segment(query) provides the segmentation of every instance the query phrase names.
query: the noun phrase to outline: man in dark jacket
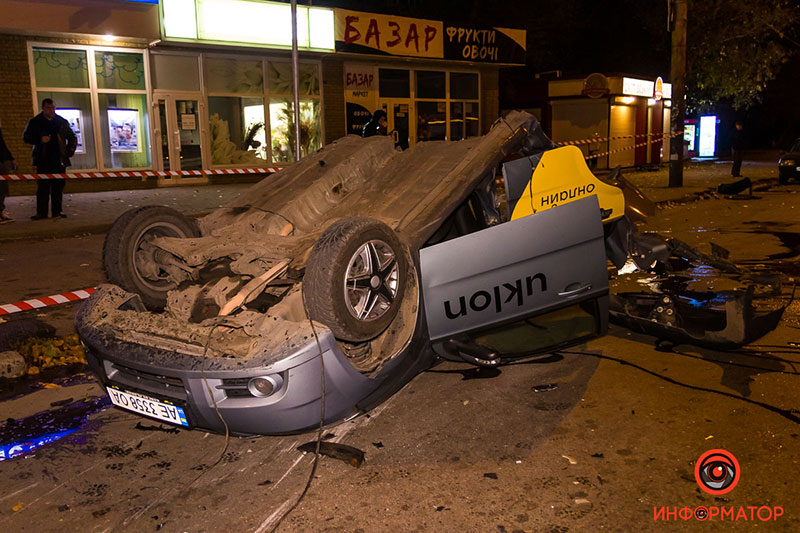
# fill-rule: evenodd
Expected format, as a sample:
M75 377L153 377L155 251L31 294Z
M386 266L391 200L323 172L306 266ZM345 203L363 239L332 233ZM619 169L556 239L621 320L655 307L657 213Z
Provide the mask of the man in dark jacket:
M23 136L25 142L33 145L32 158L38 174L58 173L64 173L77 146L77 139L68 122L55 113L56 109L54 101L46 97L42 102L42 112L31 119L26 126ZM37 200L37 213L31 217L34 221L48 217L48 197L52 202L51 210L53 217L67 217L62 211L62 198L65 180L61 179L38 179Z
M371 120L364 125L362 132L362 137L370 137L376 135L388 135L387 113L382 109L378 109L373 114Z
M1 129L0 131L0 175L10 173L17 169L14 159L3 138ZM0 177L0 224L10 222L13 220L8 214L5 209L5 199L9 192L8 181Z

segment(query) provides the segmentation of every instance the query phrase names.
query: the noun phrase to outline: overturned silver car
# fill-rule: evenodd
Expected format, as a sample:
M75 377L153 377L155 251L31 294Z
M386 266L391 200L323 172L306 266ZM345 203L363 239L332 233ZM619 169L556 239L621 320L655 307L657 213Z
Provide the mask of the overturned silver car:
M388 137L346 137L257 184L229 204L196 221L166 207L144 207L122 214L109 232L104 247L104 264L110 284L101 286L80 309L75 321L90 365L116 405L148 417L188 427L241 435L292 433L360 414L379 404L440 357L487 366L580 342L602 334L607 330L608 288L604 224L624 220L620 189L600 182L587 169L569 202L534 208L533 192L526 197L525 188L546 153L577 149L552 145L531 115L517 111L496 123L486 136L462 141L422 143L400 153ZM507 209L501 213L494 194L495 169L510 156L519 158L503 172L509 194ZM602 189L615 197L612 207L602 206Z

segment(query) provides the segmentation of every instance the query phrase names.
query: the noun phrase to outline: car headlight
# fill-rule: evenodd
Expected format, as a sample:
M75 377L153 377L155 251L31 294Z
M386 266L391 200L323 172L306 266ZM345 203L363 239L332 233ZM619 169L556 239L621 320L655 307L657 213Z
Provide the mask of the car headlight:
M779 166L794 166L796 162L795 160L791 159L785 159L779 161Z

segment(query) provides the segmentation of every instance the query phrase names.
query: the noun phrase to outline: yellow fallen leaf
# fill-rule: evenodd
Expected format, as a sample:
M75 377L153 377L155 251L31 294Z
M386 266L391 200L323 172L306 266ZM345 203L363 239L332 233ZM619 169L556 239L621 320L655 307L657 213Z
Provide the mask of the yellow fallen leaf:
M24 506L23 502L20 501L18 504L13 507L12 508L13 511L16 512L22 509Z
M712 435L707 436L704 440L709 440L715 437Z
M35 375L39 374L39 368L36 366L32 366L28 368L28 374L31 375Z
M51 389L60 388L60 386L54 383L44 383L43 385L45 389Z

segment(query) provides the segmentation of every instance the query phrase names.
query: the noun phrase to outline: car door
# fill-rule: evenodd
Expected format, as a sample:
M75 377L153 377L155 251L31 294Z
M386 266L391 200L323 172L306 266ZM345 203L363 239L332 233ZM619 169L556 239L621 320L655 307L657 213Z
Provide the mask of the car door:
M476 359L496 365L503 357L522 356L572 344L605 333L607 328L608 282L601 211L595 195L420 249L421 285L429 335L435 350L444 357L456 357L472 362Z

